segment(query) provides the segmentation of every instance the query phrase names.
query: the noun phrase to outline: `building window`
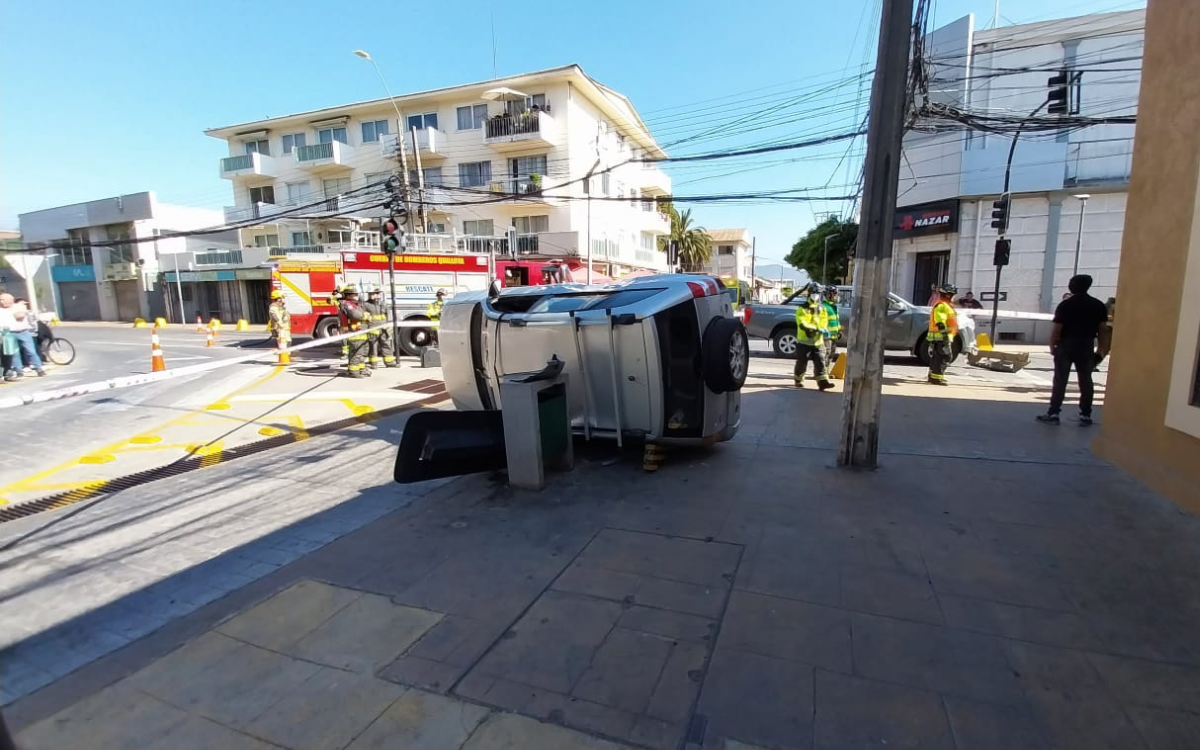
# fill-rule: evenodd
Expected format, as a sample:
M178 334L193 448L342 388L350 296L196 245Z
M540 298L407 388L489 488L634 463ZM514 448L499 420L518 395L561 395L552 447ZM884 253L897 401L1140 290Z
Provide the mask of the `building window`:
M545 93L528 96L524 101L509 101L505 102L505 111L513 115L517 115L530 110L536 105L540 111L548 111L547 103Z
M286 183L286 193L288 205L298 205L303 203L309 197L309 184L306 180L305 182L294 182Z
M378 172L376 173L366 173L364 177L365 183L367 185L383 185L391 177L392 173L390 172Z
M323 193L325 198L331 198L344 193L350 190L351 183L351 179L347 177L327 179L322 181Z
M380 137L390 132L389 121L385 120L365 121L361 123L362 135L362 139L363 143L379 141Z
M483 186L489 183L492 178L490 161L479 162L459 163L459 185L462 187L476 187Z
M136 255L133 245L126 242L109 247L110 262L117 263L131 263L136 261ZM118 224L105 226L107 241L126 241L130 239L132 234L130 225L126 224Z
M330 230L327 234L327 241L330 243L351 245L353 241L353 232L349 230Z
M718 250L718 254L722 256L730 256L734 255L734 247L729 245L720 245Z
M446 225L443 223L427 223L427 232L433 234L446 234L447 232Z
M422 170L423 174L424 184L426 187L443 185L442 167L427 167ZM409 169L409 180L411 185L419 185L418 172L414 169Z
M243 260L242 250L223 250L209 249L209 250L195 253L193 262L197 265L218 265L241 264Z
M516 178L524 178L534 174L545 176L547 167L547 159L546 155L539 155L537 156L528 156L509 159L509 172L511 177Z
M323 144L335 141L348 145L347 129L344 127L332 127L318 130L318 142Z
M537 216L515 217L512 220L512 225L518 234L532 234L549 231L549 217L545 215Z
M253 244L255 248L274 247L278 247L279 243L277 234L265 234L263 235L255 235L253 238Z
M604 172L601 176L601 191L604 196L611 196L611 176L609 172Z
M464 235L476 237L494 237L493 220L465 220L463 224Z
M93 265L93 261L88 228L68 230L68 236L65 242L66 246L61 251L63 265L74 266Z
M269 155L269 142L265 139L249 141L244 142L245 154L250 155L248 154L258 153L264 155Z
M407 116L407 129L411 131L413 129L438 129L438 116L436 112L435 112Z
M264 203L271 204L275 204L274 190L273 185L265 185L267 186L249 187L250 204Z
M291 240L292 246L297 246L301 247L311 245L310 233L306 231L295 231L291 233Z
M461 131L479 129L483 128L488 115L487 104L479 104L460 107L456 109L457 119L457 129Z
M294 134L286 134L282 136L283 154L291 153L294 149L302 147L306 145L306 133L296 133Z

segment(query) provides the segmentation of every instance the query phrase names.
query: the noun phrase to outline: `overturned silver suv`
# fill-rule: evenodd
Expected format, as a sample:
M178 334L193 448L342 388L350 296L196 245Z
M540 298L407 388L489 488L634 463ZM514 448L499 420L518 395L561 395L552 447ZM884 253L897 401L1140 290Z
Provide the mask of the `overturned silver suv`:
M541 370L552 358L560 359L569 378L568 405L573 432L591 437L643 439L659 443L708 444L732 439L740 424L740 394L749 366L748 338L741 322L734 317L729 298L712 277L686 274L644 276L597 286L573 284L514 288L496 292L459 294L447 302L441 314L439 335L443 373L448 392L458 410L502 410L499 385L504 375Z

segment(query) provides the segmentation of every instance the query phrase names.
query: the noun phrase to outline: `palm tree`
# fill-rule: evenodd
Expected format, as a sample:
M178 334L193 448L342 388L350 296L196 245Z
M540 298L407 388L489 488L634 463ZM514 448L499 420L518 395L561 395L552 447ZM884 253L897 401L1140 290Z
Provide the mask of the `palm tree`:
M711 260L711 240L703 227L693 226L691 210L687 209L680 213L670 202L660 206L660 211L670 219L671 231L669 235L660 238L659 246L664 252L667 248L667 243L673 241L678 243L680 264L684 272L699 272L708 266Z

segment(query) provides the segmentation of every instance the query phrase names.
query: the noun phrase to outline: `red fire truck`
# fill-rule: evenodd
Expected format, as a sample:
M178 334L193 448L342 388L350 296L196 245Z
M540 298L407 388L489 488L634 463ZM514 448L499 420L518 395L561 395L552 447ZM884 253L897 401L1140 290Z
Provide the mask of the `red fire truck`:
M390 304L390 290L387 255L371 249L333 253L290 255L275 261L272 273L272 286L283 293L285 304L290 314L293 334L319 338L335 335L338 329L337 304L333 297L334 291L346 284L355 284L365 300L364 289L376 285L382 287L384 304ZM445 289L449 296L465 291L487 290L489 259L487 253L404 253L395 255L395 298L398 320L428 320L425 309L434 300L437 289ZM398 344L404 353L416 356L431 340L431 330L423 328L402 328Z

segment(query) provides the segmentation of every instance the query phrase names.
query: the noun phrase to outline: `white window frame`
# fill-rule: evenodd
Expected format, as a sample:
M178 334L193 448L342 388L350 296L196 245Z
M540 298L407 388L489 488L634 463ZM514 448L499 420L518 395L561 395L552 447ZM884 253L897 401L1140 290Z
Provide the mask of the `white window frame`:
M253 246L257 248L270 247L279 247L279 239L278 234L262 234L253 236Z
M512 227L521 235L537 234L544 232L549 232L549 215L531 215L529 216L523 216L513 217L511 221ZM544 228L538 228L533 225L544 226Z
M465 236L484 237L493 237L495 230L493 220L487 219L482 219L478 220L463 220L463 232ZM490 227L490 231L486 234L482 234L478 232L478 228L485 224ZM475 231L471 231L471 227L475 228Z
M327 231L327 237L326 242L330 244L352 244L354 240L354 230L331 229ZM337 237L335 240L335 233Z
M350 178L346 177L339 177L337 178L328 178L322 180L322 196L327 199L332 198L345 193L351 189L352 182ZM328 183L335 183L336 189L331 193Z
M341 126L334 126L321 128L317 130L317 144L336 141L348 146L348 129L343 125ZM330 133L330 141L323 141L321 135L326 132ZM337 138L338 132L341 131L342 138Z
M458 166L459 168L459 187L485 187L493 181L490 161L481 161L477 162L460 162ZM479 181L468 184L464 168L474 166L480 167L477 171L479 175ZM482 165L487 164L486 177L484 171Z
M429 112L417 113L406 115L406 130L411 131L415 126L418 130L429 129L439 129L440 123L439 113L435 111ZM415 119L419 119L421 124L418 126L411 122ZM432 118L433 125L429 124Z
M455 112L455 120L456 130L460 132L483 129L488 118L488 109L486 104L469 104L456 107ZM468 128L464 128L460 127L460 111L468 108L471 112L472 126ZM482 117L479 116L479 110L482 110Z
M311 183L308 181L292 182L285 183L285 197L288 205L300 205L311 197ZM299 195L293 195L294 188L299 188Z
M249 155L253 153L258 153L265 156L270 156L269 139L259 139L247 140L243 142L245 155Z
M366 173L364 176L365 185L376 185L385 183L392 176L392 172L378 172L374 173Z
M254 186L249 186L247 189L251 204L262 203L270 205L275 205L275 200L277 197L275 194L275 187L273 183L268 185ZM255 190L259 191L260 198L262 196L262 191L270 189L272 201L254 201L253 196Z
M290 133L282 135L282 148L284 154L292 153L296 148L304 147L307 143L307 134L302 132L297 133Z
M387 118L382 120L363 121L359 124L363 143L374 142L378 142L381 136L390 134L390 122ZM368 137L368 127L370 130L370 137ZM382 125L382 131L379 129Z
M1200 171L1198 171L1196 198L1192 216L1191 233L1177 320L1177 331L1164 422L1170 428L1200 439L1200 403L1192 400L1200 366Z

